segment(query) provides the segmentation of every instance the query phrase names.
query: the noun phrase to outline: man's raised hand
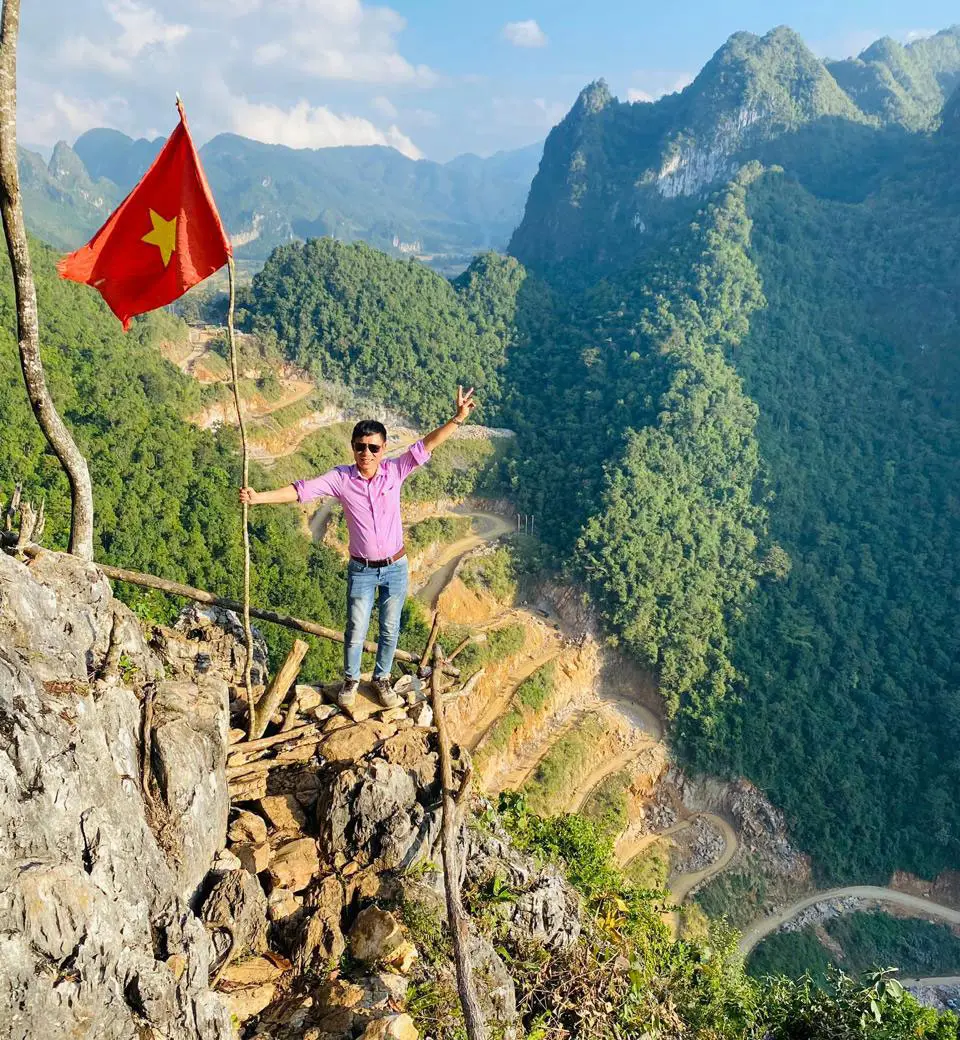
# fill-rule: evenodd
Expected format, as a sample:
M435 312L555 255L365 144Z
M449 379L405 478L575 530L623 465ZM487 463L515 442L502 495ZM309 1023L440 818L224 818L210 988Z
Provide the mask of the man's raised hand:
M456 398L457 410L456 416L457 420L462 421L466 420L478 403L474 398L474 389L472 388L464 392L463 387L458 385Z

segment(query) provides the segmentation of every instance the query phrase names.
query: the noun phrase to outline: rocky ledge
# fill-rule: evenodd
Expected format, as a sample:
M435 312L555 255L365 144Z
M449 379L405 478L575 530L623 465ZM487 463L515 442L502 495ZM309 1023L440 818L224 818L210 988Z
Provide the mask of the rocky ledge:
M189 607L173 628L144 632L98 570L69 556L44 552L27 565L0 553L0 835L0 1011L9 1037L176 1038L283 1040L414 1038L418 1032L407 1006L409 990L455 993L449 953L438 954L445 936L437 740L425 694L410 683L404 706L386 712L368 700L346 717L320 688L301 686L268 728L266 747L247 747L240 728L242 631L233 614ZM579 901L559 872L520 855L490 817L482 827L467 797L458 830L462 883L467 892L506 884L512 896L494 909L512 934L548 950L569 949L580 935ZM497 1033L509 1038L518 1027L513 981L491 942L475 931L470 940L482 1005ZM258 642L255 683L267 679L265 647ZM468 775L468 757L457 752L454 783Z

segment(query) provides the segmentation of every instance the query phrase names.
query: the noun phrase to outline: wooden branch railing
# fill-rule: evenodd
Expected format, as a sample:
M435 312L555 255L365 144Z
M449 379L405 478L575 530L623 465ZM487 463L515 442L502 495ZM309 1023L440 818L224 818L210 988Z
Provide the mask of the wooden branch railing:
M98 562L96 565L108 578L160 591L172 595L223 608L242 614L243 606L240 602L215 595L204 590L144 573L116 567ZM341 643L345 641L344 633L313 622L274 611L251 606L250 612L253 617L322 638ZM398 660L419 665L419 657L398 648L395 655ZM457 679L460 673L458 668L444 663L444 673ZM31 546L24 550L27 556L35 556L42 551L39 547ZM377 644L365 641L364 650L371 653L377 653Z

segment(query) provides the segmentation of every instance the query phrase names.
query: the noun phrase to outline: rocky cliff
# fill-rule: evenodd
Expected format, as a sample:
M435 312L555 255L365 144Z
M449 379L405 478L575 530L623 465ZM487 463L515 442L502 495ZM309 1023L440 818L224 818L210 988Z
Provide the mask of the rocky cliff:
M657 234L693 217L697 202L751 160L784 165L803 180L822 186L817 152L829 153L832 180L849 180L847 167L871 166L863 153L883 145L869 139L872 131L889 127L893 141L904 129L928 129L960 77L960 32L955 27L906 47L880 40L856 59L826 64L817 58L794 31L782 25L761 37L743 31L732 35L684 90L652 102L621 102L612 96L603 80L585 88L567 116L548 136L540 169L532 184L524 216L511 241L510 252L528 266L543 269L574 258L615 265L639 254ZM807 135L821 133L819 146L812 147Z
M416 1037L405 1003L410 985L439 993L456 1009L452 962L444 943L438 759L429 706L415 688L406 707L386 712L367 701L348 719L311 687L297 688L298 719L289 741L246 756L254 765L227 768L229 744L243 735L231 726L243 657L241 630L234 616L208 608L185 609L175 627L144 633L95 566L44 551L27 564L0 553L0 835L0 1037L189 1038L223 1040L243 1033L264 1040L309 1037ZM495 911L511 935L548 951L570 949L580 934L579 900L556 868L538 866L515 851L496 825L467 828L468 812L460 823L464 889L479 892L500 879L513 893ZM513 981L490 940L477 930L470 938L483 1010L502 1035L514 1035L518 1018ZM265 760L273 755L255 783L228 779ZM265 682L265 649L259 644L254 680Z
M227 688L218 680L165 681L163 663L147 645L135 618L117 601L99 571L67 557L45 552L28 566L0 553L0 1008L0 1035L13 1038L58 1037L130 1038L157 1035L214 1040L233 1036L228 1011L207 985L214 951L207 930L189 905L224 838L227 820L226 753ZM151 749L147 763L142 762L144 705L152 705Z

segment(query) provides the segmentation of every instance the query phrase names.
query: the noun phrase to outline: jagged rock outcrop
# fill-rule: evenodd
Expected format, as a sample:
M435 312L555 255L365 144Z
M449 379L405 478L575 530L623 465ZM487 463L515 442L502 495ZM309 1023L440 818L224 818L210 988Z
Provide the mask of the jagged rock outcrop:
M61 554L43 553L27 566L0 552L0 893L0 1020L6 1038L96 1037L100 1040L137 1040L148 1035L225 1040L233 1035L225 1006L207 987L213 950L207 930L185 902L224 836L209 806L219 805L225 826L224 723L225 702L215 704L201 688L172 690L163 679L163 662L148 648L134 616L112 596L109 584L95 567ZM141 784L141 736L144 698L154 689L153 762L163 775L149 779L146 799ZM98 676L110 660L111 631L120 651L118 674ZM199 792L193 804L206 806L206 819L190 811L190 787ZM190 749L189 755L173 748L173 729ZM189 709L190 700L201 708L196 717Z

